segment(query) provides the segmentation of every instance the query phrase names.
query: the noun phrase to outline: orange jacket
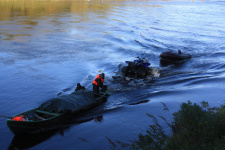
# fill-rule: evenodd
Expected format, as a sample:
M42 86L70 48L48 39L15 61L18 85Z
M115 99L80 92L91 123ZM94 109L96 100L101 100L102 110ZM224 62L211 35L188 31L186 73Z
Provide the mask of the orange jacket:
M104 79L99 76L101 75L97 75L95 79L94 79L92 83L98 86L101 86L103 84L104 80ZM98 79L100 79L101 83L101 85L99 85L98 81L97 83Z
M16 117L15 117L11 120L18 121L25 121L25 116L18 116Z

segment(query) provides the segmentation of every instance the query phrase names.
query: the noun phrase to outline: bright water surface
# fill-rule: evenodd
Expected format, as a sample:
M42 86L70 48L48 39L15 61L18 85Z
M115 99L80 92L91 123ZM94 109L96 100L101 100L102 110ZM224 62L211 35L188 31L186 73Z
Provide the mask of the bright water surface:
M0 115L12 116L18 113L37 107L48 99L55 97L61 90L64 94L71 93L75 88L77 82L92 90L91 83L98 72L103 71L106 75L106 82L109 87L111 95L106 103L89 113L90 116L103 115L103 122L96 122L92 120L79 124L74 123L54 132L49 132L33 137L15 137L8 128L6 124L6 118L0 118L0 150L15 148L35 150L45 149L64 150L82 150L111 149L107 137L113 141L127 142L136 139L139 133L145 133L152 121L145 113L149 113L156 116L161 115L172 122L172 113L178 110L181 103L189 100L198 103L202 101L208 101L211 106L218 106L224 103L225 97L224 93L225 89L225 27L225 2L214 0L191 0L180 0L172 1L161 0L133 1L129 0L123 1L102 1L92 0L88 1L60 0L0 0L0 7ZM133 60L137 56L149 58L151 66L162 70L161 77L146 85L124 84L113 82L112 77L117 69L118 64L127 60ZM163 51L172 50L177 51L178 49L191 54L193 59L181 63L166 65L161 64L159 56ZM169 107L170 112L164 112L162 102ZM169 127L164 128L170 133ZM142 101L147 103L135 104Z

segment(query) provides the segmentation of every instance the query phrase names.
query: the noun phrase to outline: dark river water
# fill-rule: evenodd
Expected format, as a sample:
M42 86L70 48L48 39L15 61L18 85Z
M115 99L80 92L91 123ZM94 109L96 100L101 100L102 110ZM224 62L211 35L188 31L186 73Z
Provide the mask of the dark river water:
M214 0L178 0L174 1L160 0L135 1L129 0L124 1L90 0L77 1L71 0L33 0L0 0L0 115L11 116L30 109L35 108L47 100L54 97L60 92L67 94L73 92L78 81L88 89L92 89L91 82L99 72L104 72L106 76L105 82L110 90L109 100L80 118L83 119L99 115L103 116L103 121L90 120L82 123L72 122L56 130L32 136L14 136L7 126L5 117L0 118L0 150L13 149L48 150L85 150L110 149L110 143L108 139L127 143L131 140L137 139L138 133L145 133L152 121L145 113L151 114L155 116L162 115L170 122L172 121L172 113L178 110L181 103L189 100L198 104L203 101L208 101L211 106L219 106L224 103L225 97L225 27L225 2ZM119 64L128 60L133 60L136 56L148 58L151 66L161 70L161 76L147 83L130 81L126 83L121 83L113 80ZM175 51L180 50L193 56L190 60L166 65L160 62L160 54L165 51L171 50ZM164 112L162 102L168 106L169 112ZM165 125L166 132L171 133L170 129Z

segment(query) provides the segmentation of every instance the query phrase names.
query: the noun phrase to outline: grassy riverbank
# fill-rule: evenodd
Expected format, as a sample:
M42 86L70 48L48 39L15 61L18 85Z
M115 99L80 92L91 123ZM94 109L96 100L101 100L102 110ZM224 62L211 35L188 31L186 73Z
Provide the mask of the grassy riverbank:
M210 107L207 102L202 101L201 106L195 103L188 102L186 103L182 103L179 110L173 114L173 122L169 123L166 119L161 116L158 116L172 129L172 135L167 135L163 128L159 123L156 117L150 114L146 114L155 122L151 125L150 124L148 129L145 134L139 134L138 139L134 140L131 144L119 143L119 141L117 145L108 139L112 145L112 149L121 149L126 146L132 149L137 150L143 149L144 150L188 150L192 149L199 150L203 150L224 149L225 145L225 127L224 129L225 121L225 105L221 105L221 107ZM169 112L168 106L164 105L164 110Z

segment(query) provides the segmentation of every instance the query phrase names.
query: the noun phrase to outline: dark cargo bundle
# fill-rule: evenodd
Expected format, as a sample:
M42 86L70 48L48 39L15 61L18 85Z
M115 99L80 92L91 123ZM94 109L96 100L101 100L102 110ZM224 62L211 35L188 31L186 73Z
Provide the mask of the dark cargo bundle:
M91 91L77 91L70 94L66 95L65 95L55 98L49 100L40 105L39 109L41 110L50 112L55 113L59 113L74 112L79 109L88 104L93 102L94 100L93 96L93 92Z

